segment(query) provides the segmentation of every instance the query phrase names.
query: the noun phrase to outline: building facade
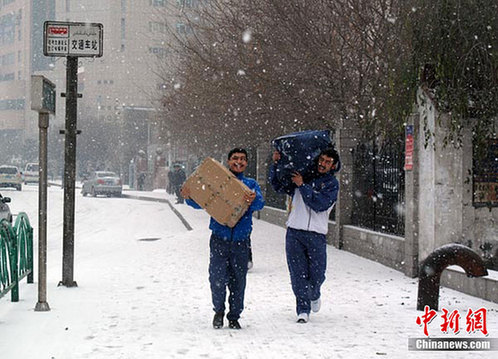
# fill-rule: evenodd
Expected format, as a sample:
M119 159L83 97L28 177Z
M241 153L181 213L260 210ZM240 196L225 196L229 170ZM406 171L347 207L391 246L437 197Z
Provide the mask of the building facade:
M38 134L37 114L30 110L30 75L44 75L57 85L57 114L51 119L50 126L64 127L65 113L65 101L59 94L66 91L66 57L47 57L43 55L43 24L48 20L75 22L103 23L103 56L99 58L80 58L78 62L78 91L82 96L78 101L78 123L84 122L88 117L116 125L116 135L122 139L124 149L121 156L123 162L129 161L141 149L146 150L154 141L153 125L162 91L166 89L165 81L161 78L168 63L168 39L166 23L170 12L174 12L184 5L182 1L144 0L0 0L0 136L2 140L2 153L7 154L1 161L6 162L35 160L24 156L26 143L31 142L36 146Z

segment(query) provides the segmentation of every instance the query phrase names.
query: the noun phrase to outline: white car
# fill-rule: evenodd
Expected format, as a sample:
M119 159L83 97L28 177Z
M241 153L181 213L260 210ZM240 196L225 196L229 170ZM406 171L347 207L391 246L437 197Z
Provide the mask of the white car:
M94 171L88 179L83 182L81 194L85 196L89 194L94 197L98 195L105 195L109 197L113 195L120 197L122 193L122 184L121 180L119 176L113 172L107 171Z
M33 183L38 183L39 181L39 164L37 163L27 163L23 174L24 180L24 184Z
M0 168L0 187L11 187L15 188L19 191L23 190L22 189L22 177L18 167L14 166L6 165L2 165Z

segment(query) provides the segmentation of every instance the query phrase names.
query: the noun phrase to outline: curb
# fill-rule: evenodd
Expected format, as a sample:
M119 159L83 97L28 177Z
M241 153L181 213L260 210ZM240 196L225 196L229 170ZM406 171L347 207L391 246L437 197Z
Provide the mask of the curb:
M131 195L126 194L122 194L120 197L125 198L148 201L154 202L167 203L172 210L175 214L181 221L183 223L187 230L191 231L193 229L188 222L183 216L171 203L168 199L159 198L155 198L143 196Z

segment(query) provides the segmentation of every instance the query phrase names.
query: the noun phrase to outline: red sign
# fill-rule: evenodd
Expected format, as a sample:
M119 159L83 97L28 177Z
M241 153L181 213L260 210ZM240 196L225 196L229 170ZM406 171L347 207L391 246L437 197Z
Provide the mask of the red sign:
M405 138L405 164L404 169L407 170L413 170L413 161L414 141L413 134L414 130L413 129L413 125L407 125L406 127Z
M47 30L50 35L57 36L57 35L62 36L67 36L68 32L68 27L54 26L50 27L49 26Z

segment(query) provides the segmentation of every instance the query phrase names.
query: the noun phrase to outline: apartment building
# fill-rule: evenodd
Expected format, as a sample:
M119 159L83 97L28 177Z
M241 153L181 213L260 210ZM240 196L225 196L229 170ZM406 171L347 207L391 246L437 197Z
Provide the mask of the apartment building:
M91 116L100 120L116 123L117 129L129 128L136 131L135 140L138 144L129 152L137 151L138 147L150 145L151 137L151 127L161 93L166 88L161 76L161 68L167 67L168 57L166 22L169 13L176 11L183 6L191 6L191 0L53 0L0 0L0 147L9 158L22 156L23 148L27 142L36 142L38 133L37 116L30 108L30 75L35 74L44 75L57 85L57 114L51 118L50 126L63 126L65 115L65 100L58 95L66 90L66 66L64 57L44 57L43 52L43 23L47 20L101 23L104 29L103 56L99 58L80 58L78 65L78 88L82 97L78 101L78 120ZM179 24L178 32L184 30Z

